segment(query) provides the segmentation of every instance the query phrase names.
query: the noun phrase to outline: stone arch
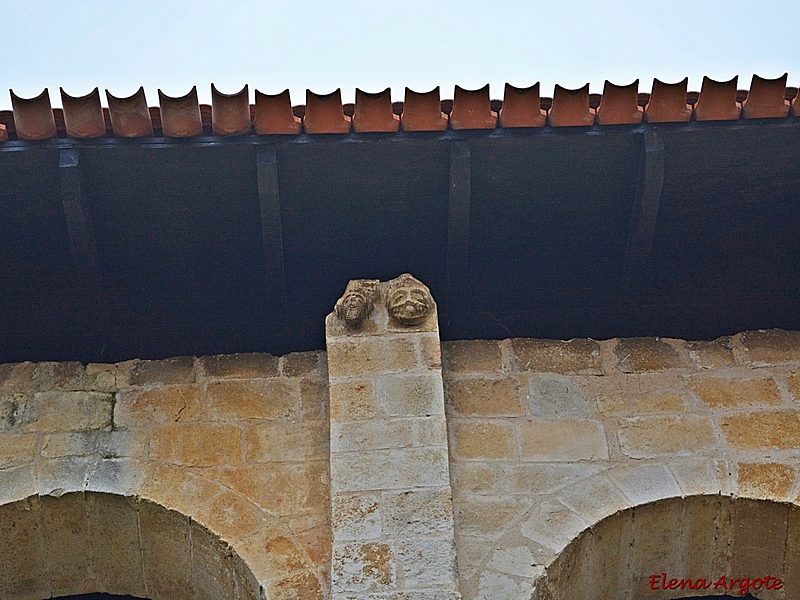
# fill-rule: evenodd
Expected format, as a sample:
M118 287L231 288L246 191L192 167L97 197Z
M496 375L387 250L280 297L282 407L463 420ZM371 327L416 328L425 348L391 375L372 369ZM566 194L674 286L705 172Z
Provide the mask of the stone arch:
M624 509L595 523L578 534L547 567L535 586L537 600L565 600L579 598L601 598L609 600L628 600L642 598L672 599L730 595L739 597L742 592L766 600L800 597L800 506L790 503L716 494L666 498ZM766 589L769 577L782 579L782 587ZM674 578L677 582L692 580L693 590L687 581L682 588L666 589Z
M186 600L204 598L234 598L238 600L260 600L261 586L252 570L230 545L191 517L151 501L135 497L95 492L72 492L59 496L36 495L0 506L0 598L11 600L34 600L99 592L160 600Z

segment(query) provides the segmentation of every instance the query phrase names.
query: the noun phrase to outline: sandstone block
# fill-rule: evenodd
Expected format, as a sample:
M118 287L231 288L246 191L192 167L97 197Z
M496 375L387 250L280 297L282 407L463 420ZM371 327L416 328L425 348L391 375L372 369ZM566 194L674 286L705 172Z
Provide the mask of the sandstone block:
M38 494L43 495L52 495L57 497L70 492L84 491L90 470L97 461L97 457L70 457L61 459L52 459L38 462L36 466L36 479L38 483Z
M242 541L237 547L243 558L252 564L255 572L261 581L273 580L284 577L288 574L297 572L311 567L302 550L295 541L291 539L283 529L268 528Z
M610 515L630 507L630 501L617 486L612 483L606 478L601 475L599 476L585 478L561 490L556 496L559 501L581 517L587 524L595 524Z
M800 361L800 332L773 329L769 330L750 331L740 334L739 343L745 364L752 367L761 367L781 364L794 363Z
M194 363L194 358L185 356L158 360L135 361L130 370L130 385L136 386L160 384L186 384L195 382Z
M375 415L377 406L373 381L367 379L361 380L351 380L331 383L329 391L330 397L330 411L331 419L344 419L369 418Z
M32 381L33 373L37 365L36 363L28 362L10 363L0 364L0 393L5 394L10 394L16 392L25 392L32 391L33 387Z
M514 579L504 574L488 571L481 573L477 591L474 597L481 600L487 600L497 598L528 598L533 597L534 590L530 584L526 582L517 583Z
M603 375L599 346L594 340L586 339L574 339L567 341L531 339L511 339L511 345L516 369L520 371L550 372L568 375Z
M512 459L517 457L517 447L516 434L513 422L502 420L482 420L462 419L451 422L453 441L453 454L462 459Z
M561 503L551 500L544 499L534 504L526 519L520 526L520 532L527 538L541 545L559 552L582 531L590 525L580 517Z
M391 416L408 415L444 415L444 397L442 379L439 372L405 375L385 375L378 378L376 388L379 408L386 414Z
M95 588L94 576L89 571L91 559L91 547L89 537L89 523L84 493L75 493L56 498L44 496L39 499L45 540L51 551L47 553L47 561L53 595L73 595L93 592Z
M332 497L332 507L331 526L334 539L341 542L358 540L362 541L380 538L383 533L381 503L379 496L374 494L337 494Z
M0 469L5 469L33 462L36 454L37 435L13 434L4 433L0 435Z
M658 417L634 417L620 422L617 434L621 449L624 454L636 459L647 458L669 455L687 455L704 448L712 447L717 444L711 420L706 417L684 416Z
M446 447L447 443L446 425L443 415L432 417L416 417L385 419L367 419L348 421L333 421L330 425L331 438L330 447L332 453L363 451L395 448L437 446Z
M133 496L137 494L146 475L145 465L140 461L124 458L114 458L112 459L101 459L97 461L94 468L88 475L86 486L87 491Z
M398 449L332 454L330 467L332 487L339 492L402 489L416 487L437 487L448 484L449 478L448 461L446 448L402 448Z
M720 426L725 437L730 445L737 450L753 450L766 451L776 449L792 449L800 447L800 415L797 411L780 410L775 411L748 413L740 413L723 416L720 420Z
M588 403L571 379L564 377L534 376L530 378L528 391L531 414L535 416L556 417L585 416L591 414L591 409Z
M431 335L417 335L416 340L420 354L423 360L422 364L425 368L433 370L442 370L442 356L441 345L438 333Z
M74 361L68 362L42 362L37 364L32 375L32 384L35 389L45 390L60 389L78 389L84 372L84 367L80 362Z
M318 419L328 421L329 419L329 400L327 382L304 378L299 381L300 418L312 420ZM295 393L290 386L288 389L289 393Z
M274 379L230 380L209 383L205 395L200 403L188 405L183 420L224 421L232 421L254 419L278 419L288 417L297 412L297 399L286 388L285 381L275 378Z
M85 456L97 452L98 448L98 441L97 434L100 432L73 432L69 433L58 433L44 436L41 451L41 455L47 458L60 458L70 456ZM2 445L2 438L0 438L0 445Z
M436 489L408 490L396 492L385 492L381 494L381 499L383 530L388 535L403 537L439 535L445 535L453 531L453 506L449 486Z
M266 462L299 461L311 459L320 459L328 457L328 425L321 421L278 421L254 424L247 433L247 461L252 462Z
M299 352L287 354L281 358L281 371L285 376L292 377L317 377L321 376L320 369L321 360L323 353L322 352Z
M800 373L791 373L787 378L787 386L790 393L792 397L795 402L800 402Z
M639 393L620 392L615 394L602 394L597 397L597 404L600 411L607 414L633 415L653 413L682 413L685 409L685 398L680 392L668 390Z
M451 461L450 467L453 489L465 493L483 494L495 491L495 487L501 479L490 466L484 463Z
M737 366L733 351L733 345L730 337L721 337L712 341L691 341L686 343L690 359L698 369L711 369Z
M137 389L119 391L114 409L114 421L116 425L124 427L147 426L177 422L185 417L184 412L188 406L200 404L200 390L195 386L166 386L143 390Z
M275 377L279 374L278 366L279 358L269 354L263 353L235 353L237 354L206 356L201 357L197 360L204 376L218 378L251 379L266 377Z
M515 464L509 472L508 479L511 491L516 493L541 494L557 490L584 479L602 471L605 467L600 464L578 463L532 464Z
M0 469L0 502L5 504L21 500L37 493L37 479L36 472L33 465L24 465L17 467Z
M795 468L791 465L776 463L738 463L738 492L740 496L777 501L785 501L791 499L790 495L794 487L797 474Z
M638 466L610 469L606 474L632 502L634 506L666 498L677 497L681 495L681 491L674 477L665 465L655 464L646 464Z
M477 415L484 416L520 416L523 412L520 397L519 381L515 378L493 379L474 377L474 378L450 380L445 384L445 393L449 409L456 415L469 416Z
M525 497L506 495L496 496L477 496L460 498L454 504L456 529L460 534L484 536L488 538L497 539L509 525L520 517L531 505L531 500Z
M724 462L720 462L714 459L704 458L683 458L683 459L669 463L669 468L675 477L684 495L688 496L697 495L712 495L722 493L721 474L727 472L727 468Z
M535 568L536 560L528 546L517 546L510 548L499 548L494 551L487 567L499 573L504 573L520 577L531 578L540 573L540 569Z
M418 537L399 540L396 544L396 557L402 571L405 587L412 589L422 589L441 588L453 590L457 589L456 564L455 548L452 536L440 538Z
M204 467L215 465L235 465L241 463L241 454L240 445L241 431L237 426L218 424L174 424L154 428L151 437L150 455L152 459L185 466Z
M282 579L270 582L267 587L268 597L271 600L318 600L324 597L324 592L318 579L312 571L308 570Z
M363 543L355 542L344 544L334 544L332 560L332 586L334 591L343 592L375 592L391 590L395 587L397 575L397 562L394 549L389 543L375 541Z
M184 468L166 464L156 464L142 484L139 495L143 498L151 500L169 509L173 509L184 515L193 515L212 498L223 490L220 484L189 472Z
M172 510L166 510L160 506L146 501L140 504L139 511L142 556L145 579L151 596L159 599L192 600L192 579L190 517Z
M691 388L704 403L715 408L737 408L745 406L775 406L781 404L781 397L774 380L770 378L736 379L727 379L712 377L705 378L693 378L690 382Z
M500 373L503 367L502 362L501 342L493 340L461 340L441 343L443 359L443 367L445 372L452 373L471 372L494 373Z
M649 338L641 337L619 339L614 349L616 368L625 373L639 373L686 367L684 360L675 348L660 338Z
M0 518L0 531L6 551L0 552L0 572L4 574L0 581L0 597L12 599L23 598L29 599L38 598L46 598L51 595L46 559L48 551L42 525L39 501L21 502L13 507L4 507L2 518ZM7 496L5 488L0 487L0 494ZM0 470L0 483L4 472Z
M0 400L0 418L7 429L22 430L28 432L80 431L101 429L110 427L112 414L112 396L105 393L73 391L69 392L41 392L23 397L15 397L10 400Z
M522 460L545 461L608 460L609 456L603 425L596 421L564 420L555 422L543 421L531 421L520 423L520 455Z
M97 432L99 454L103 458L142 457L146 454L148 438L148 434L146 430L140 429L132 430L115 430L107 432Z
M259 531L263 525L265 516L260 508L242 496L226 489L208 501L194 516L197 521L227 542L232 542L253 535Z
M341 377L364 377L384 373L408 371L419 367L413 340L405 337L382 337L375 336L352 339L328 340L328 367L329 379L334 380Z
M113 392L116 391L117 366L113 364L89 363L86 367L82 378L81 388L86 390L95 391Z

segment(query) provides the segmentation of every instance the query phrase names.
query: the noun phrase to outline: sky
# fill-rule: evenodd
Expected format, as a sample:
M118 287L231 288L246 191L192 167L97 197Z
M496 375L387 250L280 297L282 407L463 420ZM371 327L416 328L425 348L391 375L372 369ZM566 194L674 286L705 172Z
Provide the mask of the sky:
M800 85L799 0L712 0L553 0L545 1L401 0L393 2L354 0L350 2L223 0L2 0L3 33L0 37L0 109L10 109L9 87L22 97L34 97L48 86L53 106L60 106L59 86L72 96L84 95L99 86L105 106L105 88L118 97L128 96L144 85L149 105L157 105L157 90L179 97L197 85L201 103L210 103L210 83L225 93L234 93L249 83L251 103L255 89L268 94L290 89L293 104L303 104L306 88L321 94L341 88L344 102L353 101L356 87L371 93L391 87L393 100L402 100L405 86L422 93L440 85L442 98L452 98L454 85L476 90L489 82L492 98L502 98L504 82L523 88L540 81L542 95L550 96L555 82L573 89L590 82L590 91L600 93L605 79L623 85L639 78L641 91L650 92L653 77L671 83L689 76L689 89L699 90L704 74L721 81L739 75L739 89L748 89L753 72L770 79L789 72L789 85Z

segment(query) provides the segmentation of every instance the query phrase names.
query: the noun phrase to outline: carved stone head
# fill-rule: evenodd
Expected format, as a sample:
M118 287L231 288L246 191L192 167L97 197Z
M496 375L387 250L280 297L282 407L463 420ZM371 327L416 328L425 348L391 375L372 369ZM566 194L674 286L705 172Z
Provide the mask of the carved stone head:
M348 283L344 295L337 302L335 306L335 312L338 318L345 322L346 326L352 329L358 329L369 316L373 310L375 297L376 298L378 281L362 279L363 280L352 280Z
M433 311L434 301L427 287L408 273L403 275L387 283L386 292L386 306L390 317L403 325L412 326L422 324Z

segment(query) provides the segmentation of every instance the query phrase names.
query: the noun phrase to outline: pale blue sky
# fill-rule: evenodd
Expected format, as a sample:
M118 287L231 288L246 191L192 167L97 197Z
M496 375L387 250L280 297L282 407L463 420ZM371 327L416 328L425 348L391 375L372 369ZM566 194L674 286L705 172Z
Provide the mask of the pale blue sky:
M601 92L604 79L624 85L639 77L641 91L650 91L653 76L671 82L690 76L690 89L699 89L704 74L723 81L739 74L739 88L748 88L753 72L771 78L789 71L789 85L800 85L800 3L796 0L727 1L673 0L472 1L404 0L389 2L354 0L349 2L220 0L3 0L3 33L0 37L0 108L10 108L8 88L25 97L35 96L47 85L54 106L60 106L59 85L72 95L83 95L96 86L125 97L144 84L150 105L157 105L157 88L177 97L197 84L201 102L210 102L210 82L229 94L249 83L252 102L254 88L270 94L290 88L294 105L303 103L305 88L324 94L341 86L344 101L352 101L355 87L374 92L391 85L394 100L402 100L405 85L421 92L440 84L443 98L451 98L454 84L473 89L490 82L492 98L501 98L505 81L523 87L541 81L543 95L551 95L554 83L576 88L589 81L593 92Z

